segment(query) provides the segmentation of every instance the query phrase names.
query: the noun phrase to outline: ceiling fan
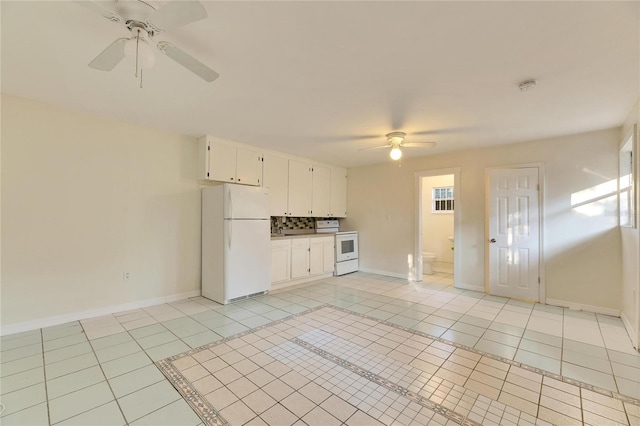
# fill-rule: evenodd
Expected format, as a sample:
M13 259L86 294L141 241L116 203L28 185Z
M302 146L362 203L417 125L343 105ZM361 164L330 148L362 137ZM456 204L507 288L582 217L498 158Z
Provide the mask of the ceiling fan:
M426 148L435 146L437 144L434 142L405 142L406 133L402 132L391 132L386 135L387 141L386 145L379 146L360 149L360 151L375 149L391 148L389 155L392 160L399 160L402 156L402 152L401 148L410 147L424 147Z
M192 23L207 17L207 12L203 5L197 0L172 0L159 9L153 8L150 4L142 0L131 2L115 0L115 5L120 5L123 12L133 15L125 17L120 14L105 8L99 3L92 1L76 1L84 6L89 8L113 22L126 27L132 35L127 38L118 38L89 63L90 67L99 70L110 71L126 57L135 62L136 72L134 76L138 77L138 70L142 80L142 70L151 68L155 63L155 51L154 46L162 53L206 81L211 82L218 78L219 74L181 49L166 41L155 41L153 37L168 29ZM128 11L123 5L127 3L131 6ZM135 13L142 6L142 13Z

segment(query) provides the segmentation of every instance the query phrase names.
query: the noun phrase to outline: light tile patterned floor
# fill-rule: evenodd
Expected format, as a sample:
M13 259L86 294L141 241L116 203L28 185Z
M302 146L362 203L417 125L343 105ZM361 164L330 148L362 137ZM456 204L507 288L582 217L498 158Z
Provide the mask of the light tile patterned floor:
M464 421L488 424L584 423L593 424L640 424L640 357L633 349L620 319L458 290L448 285L452 277L441 274L424 277L432 281L414 285L400 279L356 273L225 306L197 298L1 337L0 401L4 406L1 424L163 424L198 425L211 419L199 417L153 363L217 341L215 348L232 348L221 354L212 349L190 357L194 365L178 365L187 382L192 383L233 424L279 424L300 419L309 424L377 424L372 419L385 424L452 424ZM263 327L268 324L328 304L347 310L324 308ZM245 335L222 342L240 332Z

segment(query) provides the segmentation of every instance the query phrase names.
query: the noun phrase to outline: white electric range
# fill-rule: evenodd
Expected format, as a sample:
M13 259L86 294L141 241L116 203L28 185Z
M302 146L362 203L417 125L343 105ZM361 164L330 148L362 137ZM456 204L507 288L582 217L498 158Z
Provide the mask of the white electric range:
M316 223L316 233L335 233L335 261L334 276L343 275L357 271L359 266L358 261L358 231L339 231L339 220L318 220Z

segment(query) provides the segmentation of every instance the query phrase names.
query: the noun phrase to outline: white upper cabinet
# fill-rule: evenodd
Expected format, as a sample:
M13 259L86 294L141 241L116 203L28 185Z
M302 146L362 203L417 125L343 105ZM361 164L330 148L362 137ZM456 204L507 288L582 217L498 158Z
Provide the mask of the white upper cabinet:
M312 168L311 164L289 159L288 194L288 212L287 216L291 216L306 217L311 216L312 192Z
M329 217L346 217L347 197L347 178L346 169L340 168L331 168L331 182L330 184L331 188L330 213Z
M220 142L216 142L214 143L209 143L209 162L208 179L211 180L227 182L235 182L236 172L236 147L233 145Z
M271 216L288 216L288 159L283 157L265 153L263 157L263 175L262 186L269 188L270 212Z
M331 214L331 171L328 167L316 166L312 166L312 202L311 215L314 217L329 217Z
M236 183L258 186L261 184L262 174L262 156L261 152L256 150L239 147L238 146L236 156Z
M202 179L259 186L261 182L262 174L262 159L261 152L257 150L237 146L232 143L213 140L205 136L198 140L199 163L198 168L198 177Z
M303 159L294 159L285 154L271 153L263 153L260 149L230 141L221 140L211 136L204 136L198 139L198 179L266 187L269 188L270 216L315 217L346 217L347 172L344 168L315 165Z

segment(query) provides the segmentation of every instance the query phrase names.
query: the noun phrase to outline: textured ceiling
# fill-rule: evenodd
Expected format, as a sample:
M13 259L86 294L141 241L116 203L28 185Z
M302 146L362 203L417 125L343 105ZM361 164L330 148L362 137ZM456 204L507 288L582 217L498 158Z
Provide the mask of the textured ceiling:
M405 149L407 157L487 145L510 143L620 126L639 96L640 30L640 2L239 2L204 2L209 18L159 35L155 40L168 40L214 68L222 77L210 84L160 54L155 67L145 72L144 88L139 89L132 65L123 60L111 73L93 70L86 65L114 39L127 36L127 30L71 1L1 1L2 92L193 136L206 134L302 156L335 165L352 166L388 161L387 150L358 151L385 143L384 134L394 130L408 133L407 141L437 141L435 149ZM133 7L125 0L118 3L105 1L100 3L124 13L145 14L146 6ZM516 85L529 77L539 80L536 90L521 93ZM167 2L148 2L157 9Z

